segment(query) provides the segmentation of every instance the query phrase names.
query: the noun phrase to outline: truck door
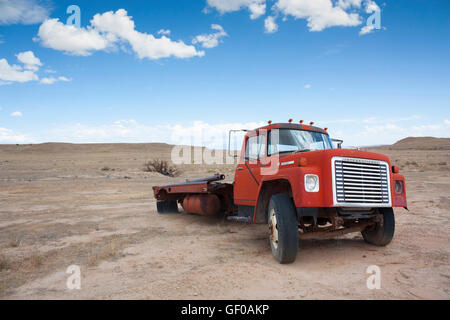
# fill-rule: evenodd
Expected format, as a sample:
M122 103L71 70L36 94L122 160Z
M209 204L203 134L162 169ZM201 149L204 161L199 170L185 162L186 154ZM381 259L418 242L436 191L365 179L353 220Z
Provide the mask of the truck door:
M246 136L244 158L240 160L237 166L235 175L234 192L234 200L237 205L255 206L257 200L259 185L261 181L261 159L265 157L266 151L267 136L264 132L263 134L257 134Z

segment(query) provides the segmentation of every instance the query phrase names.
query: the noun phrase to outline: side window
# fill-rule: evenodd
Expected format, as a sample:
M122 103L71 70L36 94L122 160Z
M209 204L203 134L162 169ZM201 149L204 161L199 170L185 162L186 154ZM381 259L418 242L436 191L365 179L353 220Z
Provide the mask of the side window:
M269 132L269 136L268 143L269 143L268 150L268 156L275 154L277 154L279 151L278 147L279 141L279 129L273 129Z
M251 137L247 140L246 151L246 157L251 160L254 160L265 157L266 141L266 135L258 135L260 136L255 136Z
M253 160L257 159L258 155L258 144L257 142L258 136L252 136L254 137L250 137L247 141L246 150L246 157L251 160Z
M266 135L264 134L262 134L258 136L258 158L260 158L260 159L266 156L266 140L267 142Z

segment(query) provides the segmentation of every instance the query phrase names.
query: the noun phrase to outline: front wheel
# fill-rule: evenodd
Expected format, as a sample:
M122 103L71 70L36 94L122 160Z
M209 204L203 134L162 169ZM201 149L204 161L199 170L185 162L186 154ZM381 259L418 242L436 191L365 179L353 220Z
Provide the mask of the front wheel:
M273 255L278 262L282 264L291 263L295 261L298 250L299 239L298 232L298 223L294 206L290 197L286 194L277 194L272 196L268 208L268 219L270 234L270 244Z
M390 243L393 238L395 229L395 223L394 212L392 208L383 208L378 210L382 217L381 221L377 222L374 226L370 226L361 232L363 237L366 242L378 246L385 246Z

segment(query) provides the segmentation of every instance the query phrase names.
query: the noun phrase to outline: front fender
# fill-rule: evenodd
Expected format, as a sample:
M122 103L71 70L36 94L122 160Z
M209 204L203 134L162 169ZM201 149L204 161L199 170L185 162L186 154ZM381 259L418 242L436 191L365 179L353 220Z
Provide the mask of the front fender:
M405 177L402 175L397 173L393 173L392 176L393 183L391 184L392 204L393 207L402 207L406 208L407 207L406 188ZM400 195L395 192L395 181L399 181L398 180L403 182L403 191Z

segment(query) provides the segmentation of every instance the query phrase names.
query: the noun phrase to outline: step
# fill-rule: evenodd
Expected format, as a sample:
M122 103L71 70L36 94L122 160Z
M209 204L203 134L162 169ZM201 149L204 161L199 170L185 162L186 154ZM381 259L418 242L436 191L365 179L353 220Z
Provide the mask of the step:
M235 216L229 216L228 215L227 220L232 221L248 223L252 223L253 222L253 218L251 217Z

